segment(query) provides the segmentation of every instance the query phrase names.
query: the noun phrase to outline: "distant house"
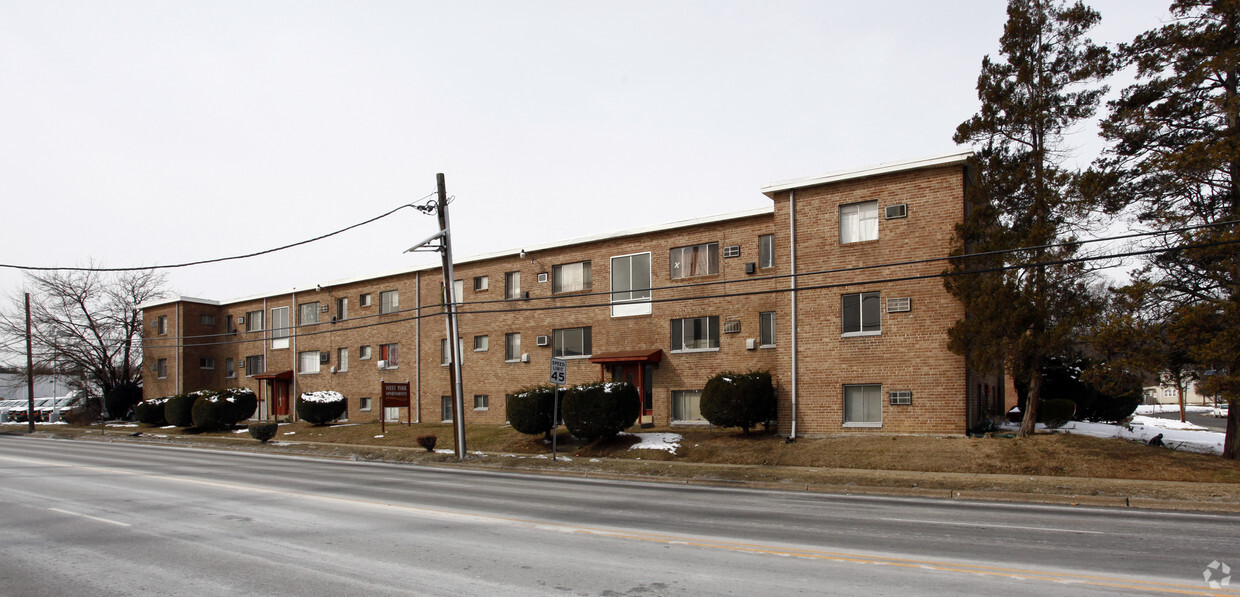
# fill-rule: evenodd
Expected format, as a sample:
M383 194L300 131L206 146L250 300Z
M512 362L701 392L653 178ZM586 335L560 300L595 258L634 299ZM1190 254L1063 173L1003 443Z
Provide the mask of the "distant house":
M765 204L743 212L697 218L457 260L454 290L459 301L465 414L469 422L500 424L505 421L505 396L522 387L547 381L550 357L568 359L568 381L627 380L639 387L643 425L703 425L697 402L707 379L722 371L768 370L777 385L779 430L783 433L962 433L983 420L1003 414L1009 401L1001 376L971 370L947 348L947 329L965 314L962 306L946 292L939 274L950 251L954 225L963 219L969 154L959 152L768 184L761 190ZM147 398L228 386L252 388L260 396L259 418L292 417L294 398L304 392L333 389L348 397L348 420L451 421L449 349L442 312L442 277L436 266L314 284L288 292L268 293L227 301L182 297L143 304L144 387ZM410 383L413 412L379 407L380 381Z

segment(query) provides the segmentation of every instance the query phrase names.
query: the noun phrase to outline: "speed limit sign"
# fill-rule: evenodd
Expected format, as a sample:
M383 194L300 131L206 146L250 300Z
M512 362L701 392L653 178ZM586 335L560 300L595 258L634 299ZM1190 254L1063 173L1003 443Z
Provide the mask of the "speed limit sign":
M566 382L566 360L559 358L552 358L550 361L550 383L558 385L564 385Z

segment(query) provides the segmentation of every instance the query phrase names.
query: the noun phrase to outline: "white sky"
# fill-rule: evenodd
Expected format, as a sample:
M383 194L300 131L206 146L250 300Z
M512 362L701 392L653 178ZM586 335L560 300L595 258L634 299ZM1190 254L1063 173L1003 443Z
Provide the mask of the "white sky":
M30 265L153 265L247 253L310 238L372 217L433 192L437 171L446 176L457 257L763 206L759 187L769 182L954 150L952 131L978 108L974 86L983 55L996 53L1005 15L1004 1L667 1L329 2L291 1L131 2L0 0L0 192L5 220L0 237L0 262ZM437 255L401 253L435 231L435 217L405 210L376 224L306 247L240 262L175 270L169 276L175 293L221 300L437 262ZM1169 0L1094 0L1104 24L1092 33L1095 41L1124 42L1164 19ZM0 294L21 292L22 274L0 269Z

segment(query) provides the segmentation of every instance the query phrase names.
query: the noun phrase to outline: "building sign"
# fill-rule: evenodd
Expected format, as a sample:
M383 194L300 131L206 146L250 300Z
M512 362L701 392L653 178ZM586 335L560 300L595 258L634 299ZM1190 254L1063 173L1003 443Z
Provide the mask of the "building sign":
M408 408L410 405L410 382L396 383L382 382L381 399L383 407L403 407Z

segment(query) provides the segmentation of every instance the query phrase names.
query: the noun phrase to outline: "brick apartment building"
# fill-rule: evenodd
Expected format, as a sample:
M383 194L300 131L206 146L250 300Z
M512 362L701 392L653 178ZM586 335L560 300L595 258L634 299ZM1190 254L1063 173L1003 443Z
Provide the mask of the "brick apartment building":
M777 386L779 432L799 435L851 432L962 433L984 417L1002 414L1005 400L1000 377L967 371L963 358L946 350L947 328L965 313L934 275L946 269L945 262L885 265L948 256L954 225L963 217L968 153L954 153L767 185L762 191L771 203L750 211L702 218L458 260L455 264L466 422L499 424L505 421L505 394L546 380L551 356L568 358L568 383L627 378L641 387L643 424L703 424L697 402L706 380L721 371L769 370ZM450 421L451 384L440 268L433 267L338 281L302 289L223 302L184 297L144 305L144 389L148 397L227 387L249 387L259 394L261 419L293 415L292 399L304 392L333 389L347 396L349 421L378 421L380 381L411 383L411 409L388 409L387 420Z

